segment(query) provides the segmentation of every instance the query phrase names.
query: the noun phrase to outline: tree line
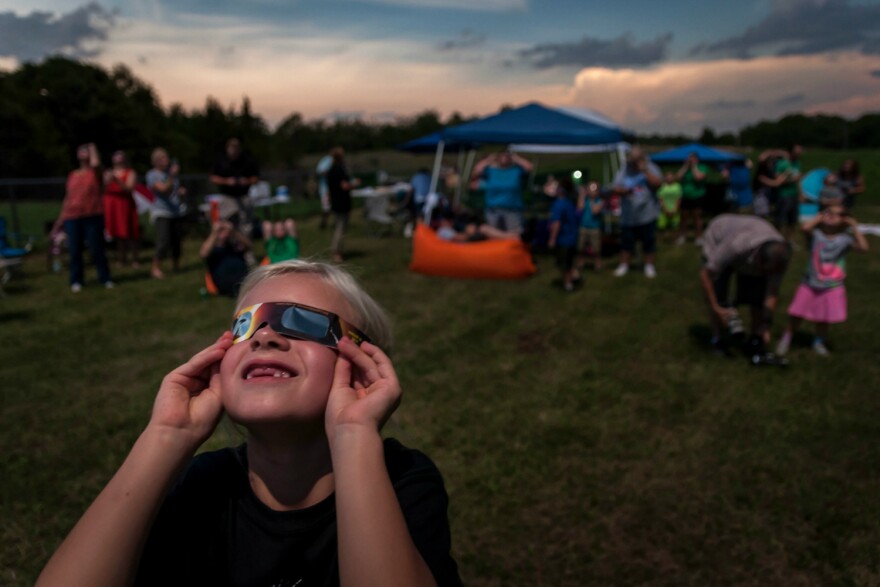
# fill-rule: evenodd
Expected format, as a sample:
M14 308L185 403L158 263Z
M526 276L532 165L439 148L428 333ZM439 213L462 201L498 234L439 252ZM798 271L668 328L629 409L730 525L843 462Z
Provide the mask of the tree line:
M149 168L149 154L156 145L166 147L188 172L208 172L228 137L237 136L266 169L293 169L304 154L325 152L337 144L355 151L395 148L404 142L468 120L457 112L444 120L433 109L389 122L369 122L358 118L306 120L301 114L293 112L273 128L252 110L249 98L243 97L240 104L223 107L214 97L208 97L203 107L189 110L177 103L163 108L153 88L121 64L109 69L61 57L53 57L36 64L26 64L14 71L0 74L0 177L39 177L63 175L74 165L73 148L83 142L95 142L107 159L112 150L125 149L136 168ZM880 114L867 114L853 121L838 116L793 114L776 121L766 121L751 125L736 133L718 134L707 127L697 139L708 144L777 147L796 142L810 147L855 149L880 147ZM679 135L653 135L634 138L648 144L679 144L696 138Z
M245 96L238 105L223 106L214 97L208 97L203 107L189 110L177 103L163 109L153 88L138 78L123 64L109 69L60 57L53 57L37 64L26 64L12 72L0 73L0 171L0 177L39 177L65 175L75 164L74 150L77 145L93 141L107 161L113 150L123 149L137 168L149 168L151 149L161 145L177 158L186 172L208 172L230 136L236 136L265 169L285 170L295 168L302 154L325 152L339 144L352 151L393 148L411 139L437 131L449 124L459 124L467 120L457 113L443 120L433 109L385 123L370 123L357 118L334 120L307 120L299 113L293 112L272 129L265 120L252 111L250 100Z

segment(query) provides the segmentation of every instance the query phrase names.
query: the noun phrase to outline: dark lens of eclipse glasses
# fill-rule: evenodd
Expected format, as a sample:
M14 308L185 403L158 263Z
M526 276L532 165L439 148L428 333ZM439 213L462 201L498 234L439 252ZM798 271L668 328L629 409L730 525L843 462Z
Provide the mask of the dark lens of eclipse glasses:
M297 307L289 307L283 313L281 317L281 325L285 328L304 335L318 339L323 339L327 334L330 327L330 320L328 316L305 309Z

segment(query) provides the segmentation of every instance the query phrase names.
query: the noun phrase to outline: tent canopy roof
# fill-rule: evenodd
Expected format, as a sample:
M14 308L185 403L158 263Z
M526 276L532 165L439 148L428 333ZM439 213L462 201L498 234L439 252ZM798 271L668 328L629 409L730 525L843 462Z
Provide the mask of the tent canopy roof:
M745 160L745 156L732 152L714 149L705 145L698 143L691 143L655 154L649 158L655 163L662 164L682 163L692 154L696 154L701 162L710 163L720 163L741 162Z
M471 122L445 129L440 133L444 141L456 141L503 144L515 143L565 145L584 145L617 143L623 141L623 133L619 127L605 117L591 111L568 108L549 108L537 103L530 103L521 107L509 110Z
M413 153L433 153L436 151L438 144L443 138L441 132L437 132L408 141L396 148L400 150L407 151ZM445 144L445 151L454 151L475 149L481 147L478 143L455 141L447 141Z

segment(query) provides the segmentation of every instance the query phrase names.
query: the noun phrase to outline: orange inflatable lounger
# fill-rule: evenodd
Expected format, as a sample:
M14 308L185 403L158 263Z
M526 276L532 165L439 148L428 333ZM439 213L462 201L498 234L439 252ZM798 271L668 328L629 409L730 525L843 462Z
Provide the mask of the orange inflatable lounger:
M531 276L536 270L531 254L525 243L517 239L492 240L469 243L456 243L440 239L432 229L423 224L418 224L413 237L413 255L410 267L411 271L430 275L463 278L508 279L521 279Z

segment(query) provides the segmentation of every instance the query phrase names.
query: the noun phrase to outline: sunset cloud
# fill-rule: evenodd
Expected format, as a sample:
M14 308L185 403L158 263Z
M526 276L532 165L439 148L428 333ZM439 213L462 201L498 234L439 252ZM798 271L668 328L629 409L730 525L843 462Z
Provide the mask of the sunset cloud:
M703 125L712 125L718 130L734 129L753 121L756 109L768 118L784 115L794 109L850 116L864 110L880 110L880 81L863 73L878 68L880 58L854 53L832 59L825 56L787 57L767 57L744 61L734 59L708 62L669 63L647 70L593 68L585 69L577 74L567 102L573 105L597 109L624 125L642 130L663 132L679 129L697 133Z
M261 0L233 3L204 0L102 0L88 5L79 0L0 0L0 71L58 52L111 67L121 62L154 88L165 107L173 103L200 109L209 95L228 107L248 95L255 111L272 125L295 111L309 118L341 113L358 113L368 120L410 115L427 109L471 115L495 113L501 105L533 101L598 109L636 132L698 132L706 125L722 132L796 111L825 111L853 116L880 108L880 0L744 0L735 7L725 2L695 7L692 0L632 0L624 5L586 3L581 0Z

